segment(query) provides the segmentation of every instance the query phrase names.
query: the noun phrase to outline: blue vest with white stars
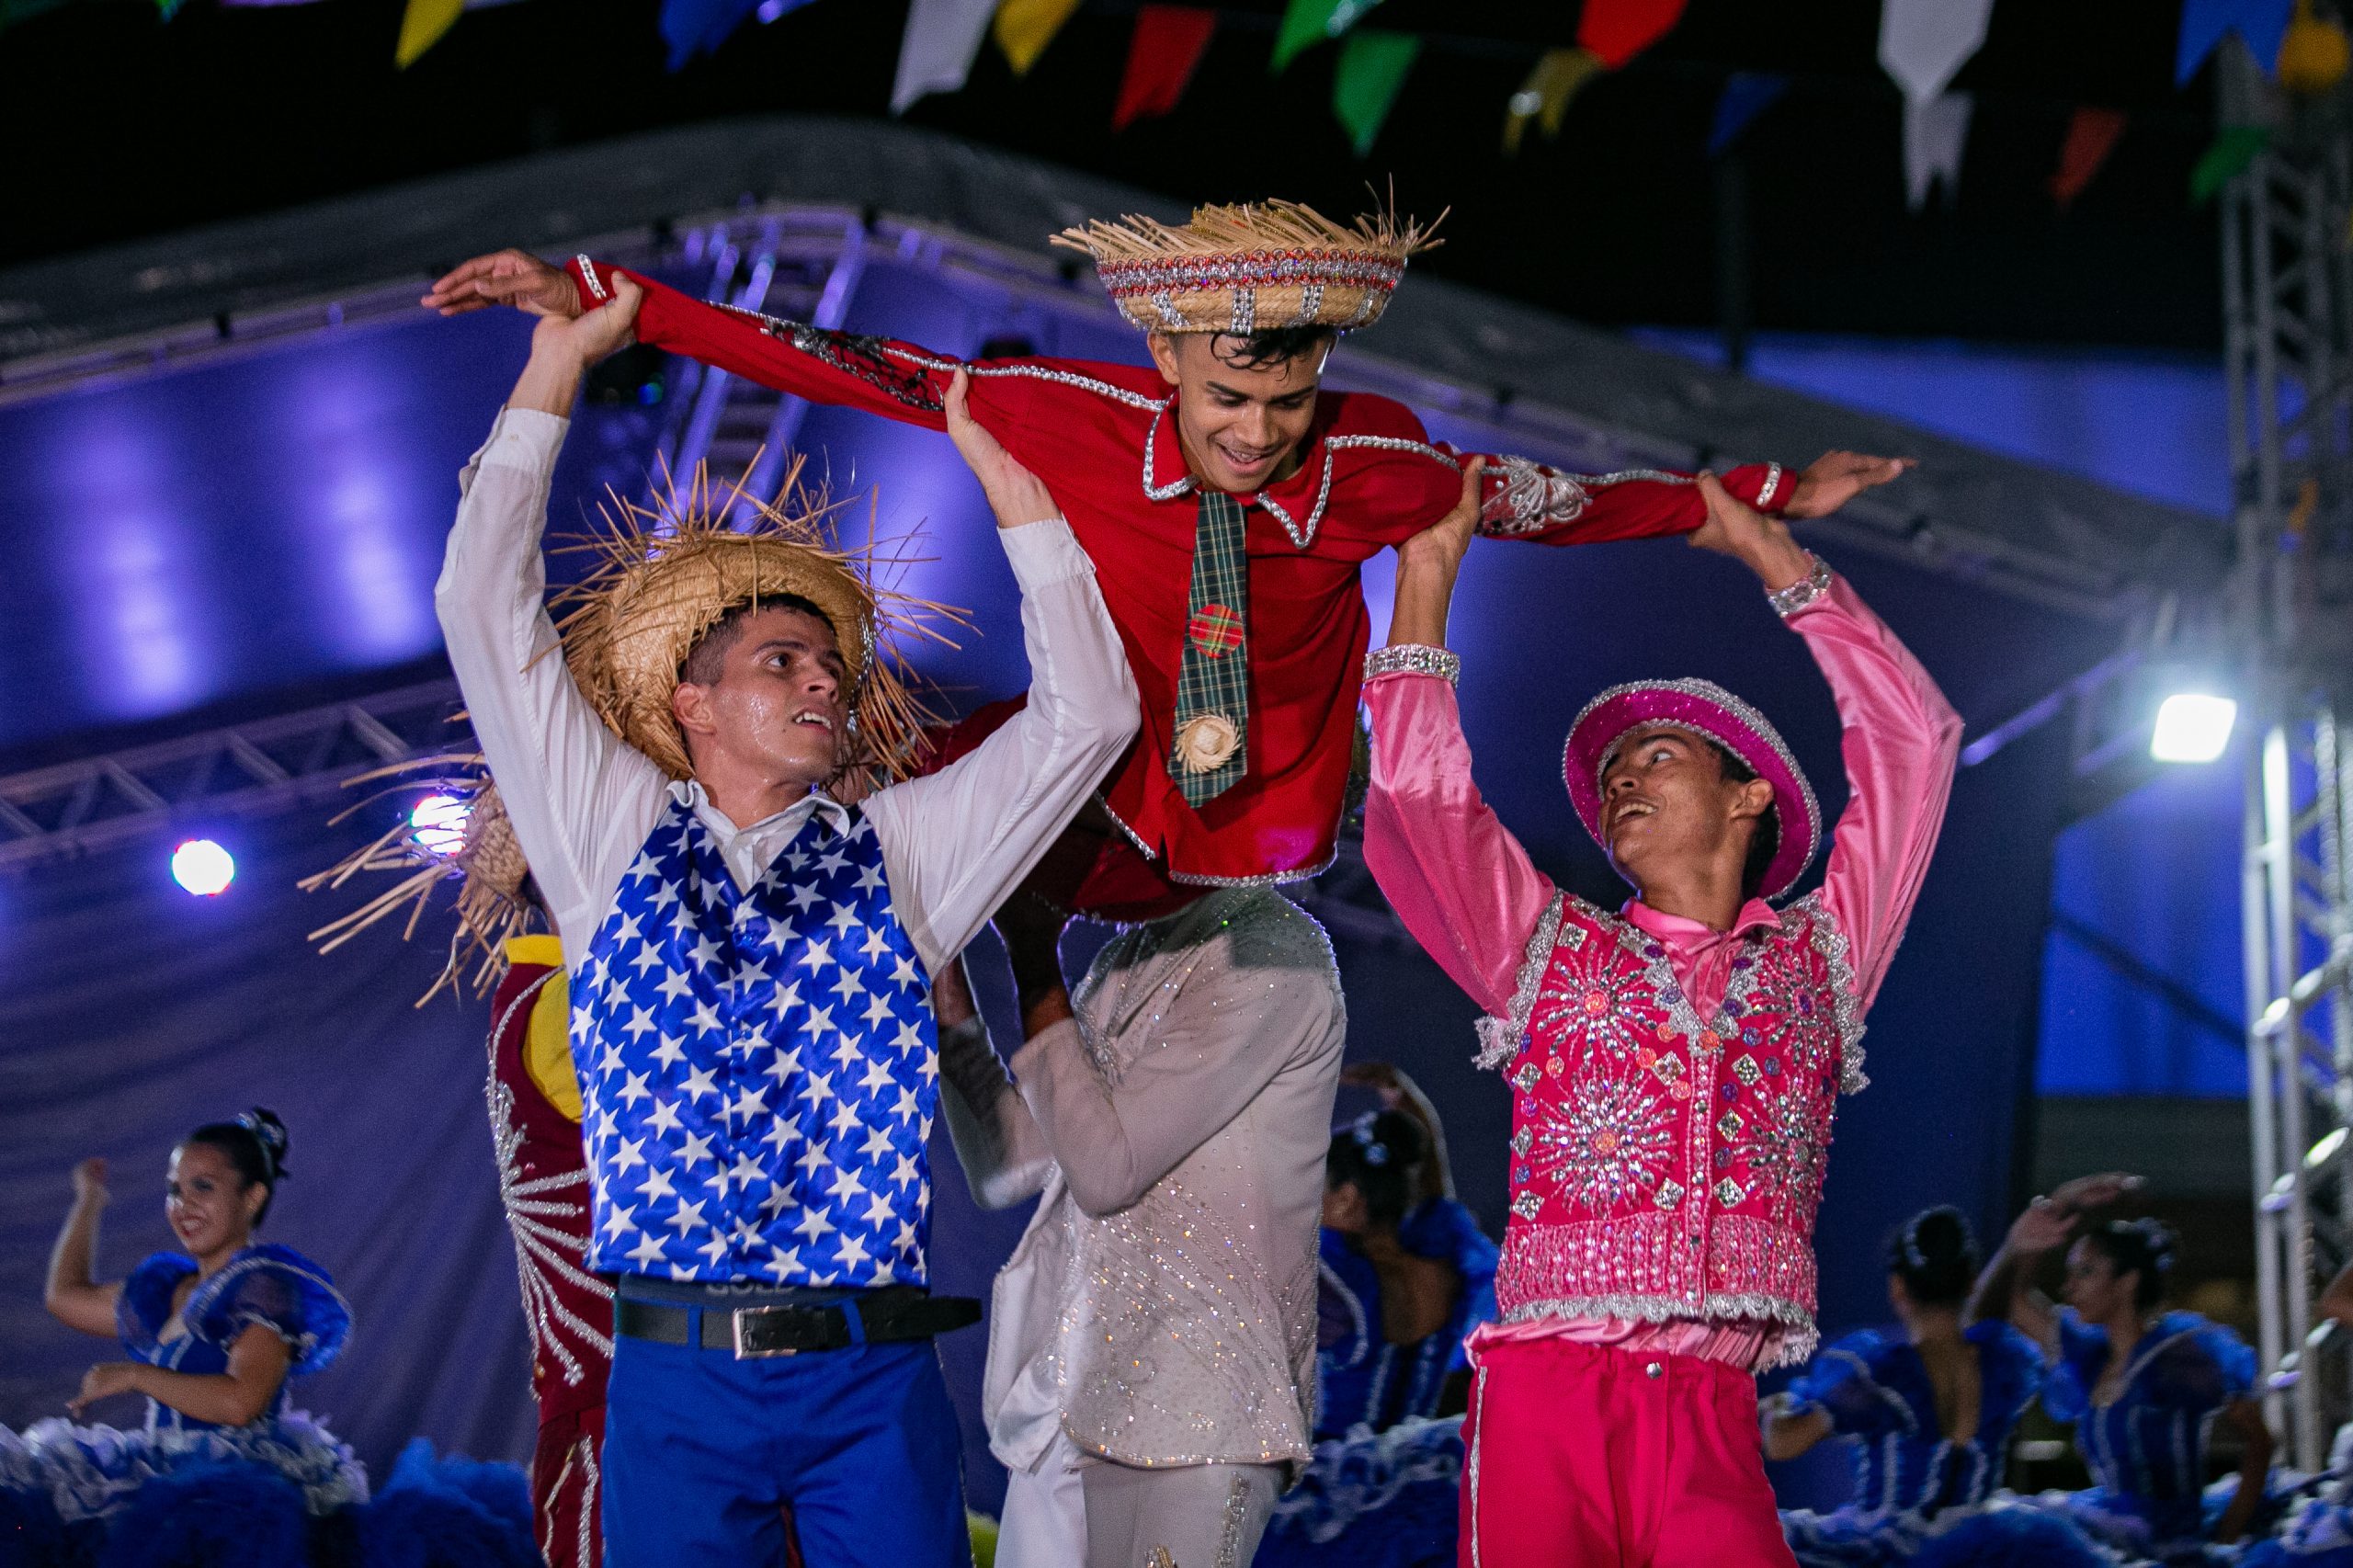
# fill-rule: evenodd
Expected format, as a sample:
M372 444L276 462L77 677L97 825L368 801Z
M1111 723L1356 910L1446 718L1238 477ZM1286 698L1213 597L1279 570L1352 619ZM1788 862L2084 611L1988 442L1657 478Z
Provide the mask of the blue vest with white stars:
M844 836L814 813L749 892L740 891L694 810L674 800L632 864L573 985L572 1047L584 1088L584 1132L593 1191L591 1268L674 1279L861 1288L925 1283L930 1191L926 1151L937 1101L937 1037L921 964L892 906L878 835L861 814Z

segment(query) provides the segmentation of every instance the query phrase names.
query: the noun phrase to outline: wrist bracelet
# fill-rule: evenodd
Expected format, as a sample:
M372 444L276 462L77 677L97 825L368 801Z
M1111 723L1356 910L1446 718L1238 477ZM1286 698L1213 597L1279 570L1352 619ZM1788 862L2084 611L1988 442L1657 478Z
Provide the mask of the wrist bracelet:
M1461 661L1458 654L1445 649L1421 644L1400 644L1371 650L1366 656L1363 674L1367 681L1378 676L1399 673L1415 673L1442 678L1450 686L1458 685Z
M1768 595L1768 603L1777 614L1785 619L1808 608L1828 592L1832 578L1831 571L1822 560L1809 551L1808 555L1813 563L1812 569L1804 578L1781 589L1769 591Z

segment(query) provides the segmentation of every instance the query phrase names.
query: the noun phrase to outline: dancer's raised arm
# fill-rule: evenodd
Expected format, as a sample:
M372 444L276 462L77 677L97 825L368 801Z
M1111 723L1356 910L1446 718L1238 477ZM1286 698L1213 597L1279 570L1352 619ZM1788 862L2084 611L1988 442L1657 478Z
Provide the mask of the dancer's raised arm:
M116 1304L120 1290L119 1282L98 1283L92 1278L100 1217L109 1199L105 1159L92 1158L80 1162L73 1171L74 1202L53 1246L48 1267L43 1301L45 1309L62 1323L85 1334L109 1338L116 1336Z

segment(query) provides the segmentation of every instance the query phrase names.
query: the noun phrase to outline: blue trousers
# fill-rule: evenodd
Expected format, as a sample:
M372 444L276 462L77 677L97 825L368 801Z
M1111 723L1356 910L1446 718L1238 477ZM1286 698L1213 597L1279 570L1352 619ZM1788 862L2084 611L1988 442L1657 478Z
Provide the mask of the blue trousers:
M608 1568L773 1568L783 1562L787 1508L807 1568L969 1568L971 1558L961 1485L960 1430L931 1341L859 1344L843 1349L740 1361L726 1352L619 1337L608 1391L603 1516Z

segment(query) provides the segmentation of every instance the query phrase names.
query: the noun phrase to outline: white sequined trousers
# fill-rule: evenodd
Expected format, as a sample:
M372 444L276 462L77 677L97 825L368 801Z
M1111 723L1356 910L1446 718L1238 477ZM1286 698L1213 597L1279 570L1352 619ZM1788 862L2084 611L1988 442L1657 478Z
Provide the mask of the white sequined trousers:
M1281 1484L1281 1466L1215 1463L1145 1469L1106 1460L1083 1461L1079 1473L1085 1497L1087 1545L1086 1568L1145 1568L1164 1550L1176 1568L1246 1568L1254 1557Z

